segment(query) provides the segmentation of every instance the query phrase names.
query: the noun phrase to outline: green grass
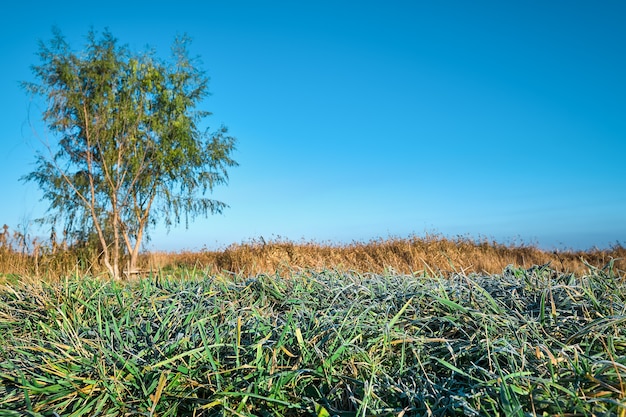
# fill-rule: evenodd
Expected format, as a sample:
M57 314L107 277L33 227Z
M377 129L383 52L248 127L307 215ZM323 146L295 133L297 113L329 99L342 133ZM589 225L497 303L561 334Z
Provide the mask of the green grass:
M295 415L338 416L520 416L535 415L626 416L626 280L609 265L580 276L557 274L546 267L527 270L510 267L495 276L461 275L442 277L361 274L335 271L293 272L287 276L206 276L199 271L178 270L175 276L121 283L85 278L69 278L58 283L14 282L0 289L0 415L15 416L180 416L291 416Z

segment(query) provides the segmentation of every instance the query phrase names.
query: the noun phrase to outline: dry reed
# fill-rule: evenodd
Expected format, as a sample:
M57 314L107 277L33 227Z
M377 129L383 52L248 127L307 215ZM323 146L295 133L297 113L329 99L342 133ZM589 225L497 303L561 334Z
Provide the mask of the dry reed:
M590 266L601 268L611 262L619 270L626 270L626 249L618 243L609 249L546 251L531 245L509 245L487 240L478 241L465 237L449 238L439 235L428 235L423 237L393 238L341 244L306 242L297 242L281 239L266 241L262 238L232 245L220 250L209 250L173 252L150 252L142 254L139 262L142 271L172 270L181 267L190 267L217 273L223 271L252 275L281 273L296 270L308 270L319 271L332 269L362 273L382 273L389 272L437 276L455 273L498 273L510 265L527 269L535 265L547 265L558 272L582 274L588 272ZM15 238L12 245L4 241L0 246L0 275L20 277L42 277L53 279L74 274L98 276L105 273L94 250L51 247L31 241L29 248L25 243L17 244Z
M618 244L608 249L596 249L585 251L545 251L534 246L518 245L506 245L493 241L476 241L462 237L452 239L436 235L419 237L380 239L367 242L354 242L346 245L322 244L311 242L296 243L285 240L279 240L267 242L261 239L229 246L225 250L169 253L157 252L145 255L143 262L153 268L164 268L182 266L218 271L228 271L252 275L269 274L297 269L320 270L333 269L363 273L382 273L390 271L403 274L446 275L459 272L492 274L500 272L509 265L525 268L549 263L552 269L565 273L587 273L590 265L602 268L614 259L614 267L620 270L626 270L626 249Z

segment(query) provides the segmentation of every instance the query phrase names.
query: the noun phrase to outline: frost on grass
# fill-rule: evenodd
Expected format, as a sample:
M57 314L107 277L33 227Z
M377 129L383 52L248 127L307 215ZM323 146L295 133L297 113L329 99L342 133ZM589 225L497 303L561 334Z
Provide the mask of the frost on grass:
M592 269L585 275L558 274L546 266L527 269L508 267L500 274L491 276L454 274L448 277L389 274L362 274L332 270L251 277L180 272L185 277L165 277L160 283L144 280L124 284L77 278L54 284L5 287L0 294L0 410L44 416L46 412L77 415L105 414L214 415L396 415L520 415L547 414L616 415L623 413L626 394L626 285L624 277L612 269Z

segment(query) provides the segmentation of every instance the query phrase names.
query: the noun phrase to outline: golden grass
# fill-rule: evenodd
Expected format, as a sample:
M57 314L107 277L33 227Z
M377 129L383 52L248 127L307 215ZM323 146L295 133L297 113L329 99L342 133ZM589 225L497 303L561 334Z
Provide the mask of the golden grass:
M167 253L161 252L146 254L142 260L146 266L156 269L172 266L188 266L219 271L223 270L253 275L274 273L295 269L325 270L330 269L348 270L363 273L382 273L390 271L403 274L418 273L432 276L457 272L498 274L508 265L525 268L550 263L550 267L556 271L568 273L585 273L589 269L585 262L596 267L602 267L614 260L614 267L620 270L626 270L626 248L618 245L606 250L574 251L545 251L533 246L517 245L507 245L485 240L478 242L462 237L452 239L436 235L418 237L382 239L343 245L323 244L312 242L297 243L281 240L267 242L260 240L230 246L224 250L212 251Z
M221 250L212 250L173 252L152 252L141 254L140 266L143 271L155 271L183 266L216 272L225 271L248 275L271 274L295 270L313 270L317 271L333 269L363 273L381 273L420 274L434 276L473 272L490 274L499 273L508 265L524 268L551 263L550 268L558 272L582 274L588 272L590 265L601 268L613 261L613 267L622 271L626 270L626 249L619 244L607 249L599 249L584 251L546 251L530 245L507 245L488 240L476 241L465 237L449 238L438 235L428 235L423 237L381 239L340 245L331 243L297 242L279 239L267 242L262 239L231 245ZM0 247L0 274L11 274L21 276L56 278L76 273L94 275L104 274L104 270L93 255L87 255L65 250L52 251L41 248L29 254L6 247Z

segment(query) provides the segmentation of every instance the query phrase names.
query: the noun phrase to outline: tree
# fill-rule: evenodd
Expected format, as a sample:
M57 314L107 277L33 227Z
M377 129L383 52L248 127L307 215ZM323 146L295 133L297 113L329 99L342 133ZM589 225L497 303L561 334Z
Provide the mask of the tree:
M113 278L119 278L122 259L128 259L128 268L135 268L141 244L150 227L163 219L168 228L184 219L186 225L195 216L222 212L226 204L204 196L216 186L228 182L227 168L238 165L231 157L236 142L224 126L213 132L202 130L200 125L210 113L196 108L207 95L208 77L196 66L197 60L188 58L188 38L176 39L172 47L172 59L168 61L157 58L153 51L133 55L126 46L121 46L108 30L98 37L93 30L88 33L86 49L80 54L73 53L60 32L55 28L51 42L39 44L40 64L32 67L37 82L24 82L23 87L35 97L42 97L46 103L42 118L56 143L47 142L45 152L37 152L35 170L21 179L36 182L43 191L43 198L50 202L48 221L54 225L62 221L65 235L83 236L96 233L101 246L103 263Z

